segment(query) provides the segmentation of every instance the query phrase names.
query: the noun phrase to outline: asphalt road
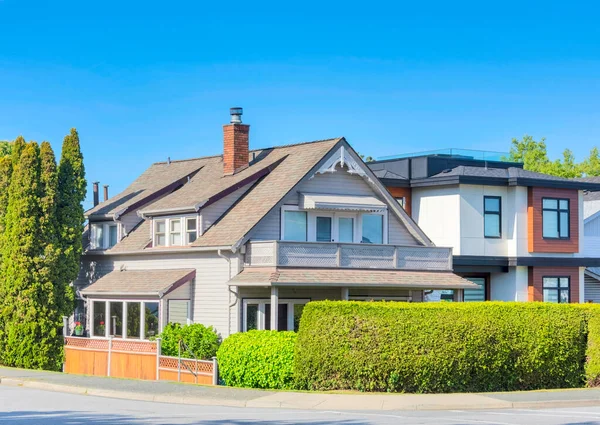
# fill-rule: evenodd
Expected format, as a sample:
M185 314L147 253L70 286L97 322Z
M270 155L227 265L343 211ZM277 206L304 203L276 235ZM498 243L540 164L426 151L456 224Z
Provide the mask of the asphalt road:
M332 424L355 425L378 424L474 425L583 425L600 424L600 406L580 408L535 410L520 409L489 411L459 411L363 412L309 411L278 409L241 408L153 403L68 394L14 387L0 387L0 424L32 425L37 424L49 425L64 424L74 425L159 424L204 424L213 425L236 424L265 424L269 425L300 424Z

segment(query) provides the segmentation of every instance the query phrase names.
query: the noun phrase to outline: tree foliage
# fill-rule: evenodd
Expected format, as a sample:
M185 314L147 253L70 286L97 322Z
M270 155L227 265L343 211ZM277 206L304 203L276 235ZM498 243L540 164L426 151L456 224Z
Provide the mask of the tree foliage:
M45 249L41 242L43 187L41 183L41 170L39 146L34 141L22 146L21 156L13 162L14 166L9 187L9 199L5 217L2 248L2 287L0 291L2 306L0 313L2 326L0 338L0 355L3 364L17 367L58 370L62 362L62 340L59 333L60 325L60 315L56 312L54 286L45 269Z
M61 259L59 270L61 282L67 285L76 279L80 268L80 259L82 252L82 236L84 228L84 212L82 206L86 193L86 186L85 173L78 132L73 128L64 139L58 173L58 196L57 213L58 235L61 252ZM66 297L63 314L70 314L74 305L74 292L70 286L65 286L64 296Z
M600 176L600 155L598 148L594 147L587 158L581 162L577 162L572 151L568 148L563 151L562 158L552 161L548 156L546 143L544 137L539 141L535 141L532 136L525 135L521 140L516 139L512 139L508 160L516 162L520 162L524 163L524 169L531 171L553 175L566 178L575 178L585 176Z

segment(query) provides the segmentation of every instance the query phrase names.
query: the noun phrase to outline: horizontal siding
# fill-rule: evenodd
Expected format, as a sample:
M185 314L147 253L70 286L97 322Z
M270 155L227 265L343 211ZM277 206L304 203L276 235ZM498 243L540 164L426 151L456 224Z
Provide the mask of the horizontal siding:
M600 236L589 236L586 234L584 238L584 257L600 257Z
M365 181L362 177L351 174L343 170L338 166L336 173L317 174L312 178L300 184L295 192L339 194L342 195L361 195L372 196L376 195L372 188Z
M240 197L246 193L252 184L248 184L212 204L201 210L203 233L219 219Z
M406 227L391 211L388 215L388 243L395 245L420 245L415 238L411 235Z
M251 234L251 240L280 240L280 209L276 209L265 216L259 223Z
M589 221L584 224L584 234L586 238L591 236L594 237L600 237L600 217L597 217L592 220Z
M594 278L586 275L584 281L585 287L584 294L584 302L600 303L600 282Z

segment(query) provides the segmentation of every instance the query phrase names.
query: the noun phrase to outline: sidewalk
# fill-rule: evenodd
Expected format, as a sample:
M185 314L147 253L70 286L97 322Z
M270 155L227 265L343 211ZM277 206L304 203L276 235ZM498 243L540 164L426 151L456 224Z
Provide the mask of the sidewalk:
M429 394L425 395L353 393L349 394L314 392L285 392L203 386L165 382L129 380L122 379L73 375L51 372L4 368L0 368L0 385L20 386L45 390L115 398L170 403L243 407L258 407L315 410L384 410L444 410L569 407L600 405L600 389L585 389L477 394Z

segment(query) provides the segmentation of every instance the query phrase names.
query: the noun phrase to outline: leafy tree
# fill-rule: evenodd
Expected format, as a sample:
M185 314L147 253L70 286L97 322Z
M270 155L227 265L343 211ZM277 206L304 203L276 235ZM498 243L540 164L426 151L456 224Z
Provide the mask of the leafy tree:
M26 144L25 140L22 136L18 136L12 144L11 149L11 158L12 166L14 167L16 163L20 160L21 156Z
M74 293L70 283L76 279L80 268L80 259L82 252L82 235L84 228L84 213L82 205L86 194L86 185L84 165L77 131L73 128L64 139L58 173L58 200L57 211L58 237L61 250L61 260L59 270L60 280L65 289L65 304L62 313L66 315L71 313L74 306Z
M590 151L590 155L581 163L581 168L583 172L586 176L600 176L600 153L599 148L595 147Z
M0 319L2 326L0 338L0 354L2 363L6 365L26 368L59 370L62 362L62 340L59 333L61 323L55 307L54 287L44 271L45 264L44 251L41 241L41 227L43 188L41 181L40 151L36 142L21 145L22 154L17 160L13 148L13 162L14 166L9 187L9 199L5 219L5 226L1 253L3 260L1 273L3 278L0 293L2 304Z
M8 141L0 141L0 158L1 158L5 156L10 156L12 148L12 146L10 142Z
M545 138L543 138L538 142L534 140L532 136L525 135L522 140L512 139L510 152L508 160L515 162L522 162L526 170L537 172L545 173L549 171L553 168L553 163L548 159L547 150L545 142Z
M365 158L365 155L359 153L359 157L365 162L372 162L376 160L371 156L366 156Z

